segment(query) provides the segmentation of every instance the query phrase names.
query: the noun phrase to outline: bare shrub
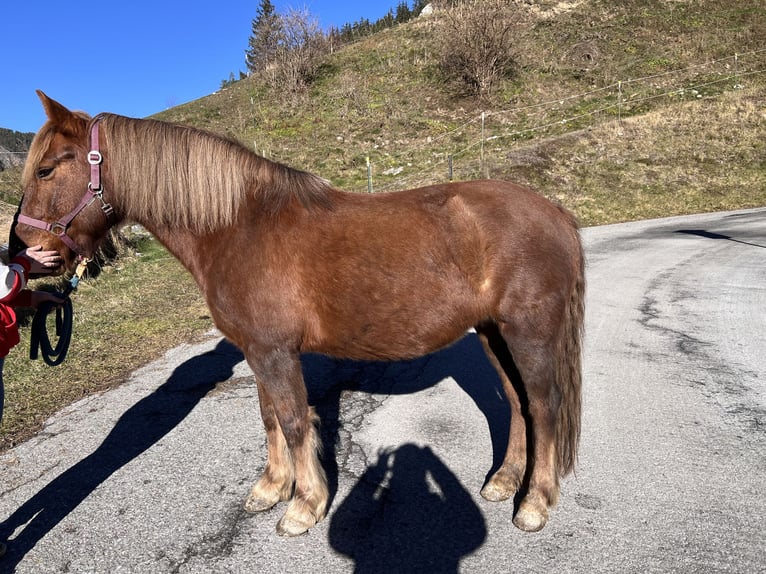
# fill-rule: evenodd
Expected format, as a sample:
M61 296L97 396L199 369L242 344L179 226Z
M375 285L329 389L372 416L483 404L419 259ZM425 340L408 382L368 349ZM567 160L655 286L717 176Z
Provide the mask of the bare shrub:
M464 0L457 2L443 2L441 12L442 16L438 40L442 70L448 77L464 84L468 90L482 100L491 99L492 91L499 79L513 74L515 64L513 37L514 17L517 11L514 4L505 0Z
M314 80L323 60L329 49L329 44L316 19L306 10L289 9L286 14L280 16L281 23L271 65L267 67L266 78L274 89L290 94L296 94L305 90Z

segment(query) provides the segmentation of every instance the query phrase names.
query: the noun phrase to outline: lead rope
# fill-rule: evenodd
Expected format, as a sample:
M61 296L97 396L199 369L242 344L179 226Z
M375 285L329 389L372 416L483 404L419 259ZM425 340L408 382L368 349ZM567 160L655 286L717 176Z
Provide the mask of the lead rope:
M73 319L73 307L69 295L76 290L90 260L86 258L82 258L79 263L74 274L68 283L62 295L65 299L62 304L46 301L39 306L32 321L31 332L30 359L35 361L41 352L45 363L50 366L59 365L66 357L71 340ZM47 328L47 318L54 306L56 310L56 316L55 320L57 341L55 348L51 343Z

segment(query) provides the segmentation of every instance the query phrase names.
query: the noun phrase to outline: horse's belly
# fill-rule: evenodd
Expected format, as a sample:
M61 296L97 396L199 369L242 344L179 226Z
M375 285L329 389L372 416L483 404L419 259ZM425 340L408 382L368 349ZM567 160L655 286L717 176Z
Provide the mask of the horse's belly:
M408 314L401 314L394 309L387 313L361 312L353 316L335 317L324 322L320 329L321 334L312 340L305 340L305 351L318 352L337 357L361 360L396 360L416 358L438 350L447 346L464 336L468 329L475 326L479 321L472 313L463 313L458 316L445 315L437 311Z

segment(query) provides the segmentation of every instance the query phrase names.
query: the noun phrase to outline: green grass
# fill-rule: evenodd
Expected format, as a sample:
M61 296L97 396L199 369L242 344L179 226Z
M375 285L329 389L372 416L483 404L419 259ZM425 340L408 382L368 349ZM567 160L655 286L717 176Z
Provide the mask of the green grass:
M166 350L180 343L192 340L213 327L208 312L190 275L153 239L144 239L134 246L139 254L122 258L113 265L105 266L97 278L84 280L73 294L74 320L72 340L67 357L61 365L49 368L41 359L32 362L29 358L29 313L20 313L22 341L6 358L4 373L6 391L4 419L0 433L0 449L10 446L39 428L46 418L60 407L86 395L106 389L123 381L127 373L158 357ZM49 279L35 280L34 288L62 290L60 281ZM53 327L49 327L50 335L54 337Z

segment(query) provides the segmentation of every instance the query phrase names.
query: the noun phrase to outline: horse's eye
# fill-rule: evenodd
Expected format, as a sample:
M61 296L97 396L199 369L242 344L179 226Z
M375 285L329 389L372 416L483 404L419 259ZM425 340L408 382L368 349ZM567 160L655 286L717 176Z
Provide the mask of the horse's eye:
M54 169L53 167L47 167L43 168L38 168L37 172L36 174L38 179L44 179L48 177L53 173Z

